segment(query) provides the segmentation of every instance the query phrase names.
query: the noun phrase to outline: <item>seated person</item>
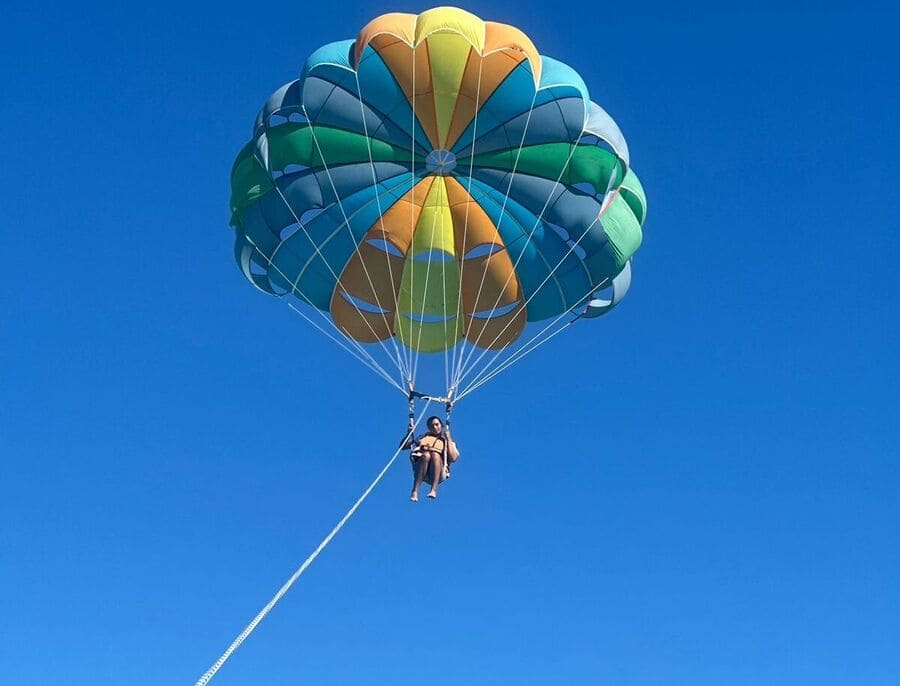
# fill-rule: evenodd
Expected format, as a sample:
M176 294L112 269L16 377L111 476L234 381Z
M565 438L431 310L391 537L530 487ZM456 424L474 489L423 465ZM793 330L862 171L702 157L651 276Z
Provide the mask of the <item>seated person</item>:
M433 416L427 419L427 432L417 440L411 435L413 428L411 423L407 431L409 437L401 448L410 449L414 480L410 501L418 501L418 490L424 481L432 486L426 497L433 499L437 497L437 488L440 482L449 477L449 466L459 458L460 453L451 435L449 427L444 431L440 418Z

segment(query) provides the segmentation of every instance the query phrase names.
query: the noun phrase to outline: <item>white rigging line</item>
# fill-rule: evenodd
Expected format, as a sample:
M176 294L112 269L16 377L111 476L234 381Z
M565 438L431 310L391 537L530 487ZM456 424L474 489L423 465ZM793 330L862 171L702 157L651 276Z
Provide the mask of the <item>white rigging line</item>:
M603 202L595 218L580 235L577 241L573 241L568 250L551 270L538 287L524 303L523 308L531 301L555 273L593 227L601 218L605 210L609 205L610 193L619 175L614 170L608 180ZM582 129L582 132L570 151L562 171L558 177L529 235L529 240L539 224L553 194L570 162L575 149L586 131ZM471 365L461 374L457 383L461 383L463 376L468 375L489 350L491 346L500 338L513 321L509 321L488 345ZM478 374L485 372L497 359L504 350L500 349ZM610 280L606 279L599 284L592 286L578 301L589 295L591 291L601 288ZM524 253L524 250L517 259L515 268ZM499 301L499 297L491 311L496 311L496 306ZM471 355L466 361L467 366ZM590 274L587 275L590 281Z
M348 336L337 327L333 320L316 307L312 306L313 310L321 316L343 338L356 346L359 352L355 352L342 341L331 334L299 309L289 302L288 306L326 336L336 343L376 374L405 394L402 388L362 346L359 342ZM296 281L292 282L288 276L263 252L249 236L244 237L255 251L266 260L270 267L275 269L286 282L291 283L291 294L298 294L302 300L310 301L298 287Z
M412 252L417 222L416 207L416 194L413 190L412 198L409 229L410 233L410 242L404 267L409 269L410 276L409 295L410 315L412 315L412 297L415 292L414 287L415 271ZM410 143L413 177L415 177L415 153L417 126L418 121L416 113L416 68L417 64L415 43L409 46L412 64L412 118L410 130L411 144ZM409 343L402 342L409 350L410 359L413 359L414 351L412 347L412 317L400 313L398 308L398 317L405 317L409 322ZM415 361L407 379L410 390L415 388L415 378L418 358L414 357ZM420 220L429 193L433 184L433 178L428 191L421 200L422 204L418 216ZM399 326L402 332L403 321L401 321ZM403 286L401 277L401 292Z
M207 671L196 681L195 686L206 686L224 664L250 635L325 548L343 527L369 495L394 463L402 451L402 443L378 474L361 495L329 533L268 602L232 642L225 651ZM431 401L429 400L415 421L413 428L409 430L404 443L414 434L415 429L426 413Z
M319 247L313 239L305 225L300 219L288 200L280 188L269 167L268 163L259 157L257 149L253 154L257 161L265 171L275 190L292 216L295 222L300 228L321 260L339 285L340 279L321 251ZM267 262L277 270L286 281L292 283L292 292L300 293L304 299L310 302L296 286L303 273L303 268L293 281L278 268L274 263L274 255L285 245L286 241L282 240L274 249L270 258L247 235L247 239L253 246L264 258ZM341 331L333 322L313 306L333 327L337 331L348 340L349 340L367 357L372 360L374 365L381 368L368 353L364 351L361 345L345 332ZM378 339L371 325L366 318L363 312L355 302L350 302L352 304L368 327L374 338ZM339 207L345 219L346 224L346 214L343 209L341 202L332 182L331 184ZM316 140L314 128L308 117L306 117L314 140ZM390 354L383 342L379 338L378 342L382 346L389 359ZM269 126L266 119L265 126L265 132L268 141ZM320 148L319 153L324 165L325 161ZM398 360L394 360L397 362L398 370L402 371ZM331 178L326 165L326 172L331 180ZM355 250L358 252L358 245Z
M406 391L384 370L382 366L363 349L362 352L366 353L366 357L363 357L348 347L339 339L329 333L310 318L292 303L287 303L288 307L305 319L321 332L344 349L352 356L400 391L402 394L406 395Z
M301 221L274 179L272 179L273 186L295 221L311 244L314 250L328 270L335 279L338 284L340 279L325 257L305 226ZM291 283L292 287L292 292L302 293L297 285L304 272L302 268L293 281L273 263L275 255L281 247L285 245L286 239L280 242L273 252L271 258L266 256L265 254L248 236L247 239L256 249L279 273L286 281ZM363 312L356 303L351 302L376 339L377 337L371 325L365 317ZM348 334L337 327L337 325L331 322L335 329L343 336L354 343L362 350L362 347ZM390 352L381 340L378 341L390 360ZM318 309L304 295L304 299L308 302L318 311Z
M368 130L358 71L359 65L358 63L354 71L363 128L366 140L368 154L374 187L376 187L376 198L379 220L383 236L382 240L386 241L386 234L384 230L384 219L380 199L380 195L377 191L378 181L373 159L372 143ZM394 302L394 322L396 327L396 318L399 314L398 294L393 288L394 280L390 253L384 251L391 284L391 292ZM394 339L394 344L399 354L403 355L404 363L408 371L409 368L409 360L406 354L405 346L398 346ZM416 183L415 176L411 173L411 187L409 192L413 194ZM413 161L415 156L415 149L413 145ZM394 330L391 330L391 336L393 341Z
M447 284L446 282L448 261L444 260L441 262L442 284L443 316L444 342L444 349L443 353L445 388L449 390L449 359L448 330L447 326L448 322L447 295ZM450 256L455 267L455 260L453 255ZM456 315L453 321L458 324ZM442 217L442 234L443 232L443 215ZM452 231L452 215L451 217L451 233ZM446 181L444 181L445 185L446 192ZM458 306L457 308L457 317L458 315Z
M312 137L341 212L344 218L344 223L351 240L354 244L354 253L359 259L368 283L379 309L386 328L391 331L384 312L384 308L378 300L372 280L365 262L360 253L359 244L354 237L350 221L335 185L324 154L319 144L314 125L307 113L305 105L301 104L304 116L309 124ZM389 338L394 348L395 360L398 370L402 376L406 371L397 344L392 334ZM368 326L372 334L379 342L388 354L390 354L383 340L379 338L361 310L356 303L352 303ZM380 191L377 187L377 184L373 184L376 202L380 204ZM336 287L340 287L340 277L334 275L338 282Z
M488 370L489 365L482 369L460 395L458 399L461 399L483 385L530 353L543 345L574 323L575 320L571 320L528 349L529 345L571 311L567 309L525 344L516 350L513 354L484 377L478 380Z
M583 128L577 139L571 146L570 150L558 176L549 192L540 212L537 216L534 224L528 234L526 240L526 244L531 240L538 226L541 224L543 215L550 203L563 175L568 169L571 159L585 132ZM491 315L495 312L500 302L502 295L513 276L516 274L516 269L525 253L524 248L518 256L503 286L499 289L497 298L491 309ZM469 354L460 369L457 383L461 382L462 377L470 370L464 370L465 367L469 366L469 362L481 337L487 327L483 328L472 347ZM555 272L573 250L576 242L550 272L547 277L541 285L541 287L553 276ZM510 181L505 198L503 207L505 208L515 176L516 168L515 165L510 175ZM503 328L491 342L485 350L488 350L493 343L499 340L500 336L504 333L514 320L512 318ZM540 286L526 301L523 305L523 310L527 304L540 289ZM482 352L473 364L476 364L486 354ZM586 235L586 231L579 240Z
M418 371L418 366L421 349L421 340L425 322L424 318L427 302L428 284L434 249L434 236L437 217L437 212L433 212L428 258L428 262L426 268L425 281L422 293L422 308L418 323L419 329L415 347L411 350L413 357L413 370L410 378L413 384ZM413 233L408 256L411 273L410 286L410 305L412 305L412 298L415 293L414 282L416 255L412 254L415 237ZM415 53L416 45L412 48L413 66L413 119L412 134L414 135L417 120L415 110L415 97L416 93L415 76L416 58ZM423 200L422 211L424 211L428 197L439 180L436 175L429 188L429 192ZM411 224L411 232L415 232L416 227ZM410 323L410 339L412 336L412 327ZM421 212L418 218L421 222ZM443 214L442 216L442 230L443 228ZM432 101L434 96L432 89ZM437 141L438 146L441 141ZM410 322L414 321L410 317Z
M509 195L526 137L530 123L536 100L538 89L536 89L529 108L513 167L499 218L495 225L498 232L502 222ZM471 357L472 352L477 344L477 341L471 345L471 348L463 363L463 353L461 350L458 360L456 372L453 386L456 387L459 385L462 369ZM487 257L477 293L474 302L478 304L483 287L492 257L495 253L491 252ZM463 347L465 347L475 317L471 316L463 339ZM469 191L471 190L471 166L470 168ZM497 308L495 303L492 313ZM505 283L501 293L505 289L506 285ZM515 264L513 267L513 274L515 269Z
M563 256L523 305L523 309L536 296L565 260L574 250L574 248L599 219L599 214L585 230L579 240L574 242L567 253ZM490 346L494 344L506 330L511 322L509 322L488 345L474 361L467 368L460 378L460 382L474 370L480 360L491 351ZM483 367L479 374L487 371L490 367L505 350L501 349L495 353L493 358ZM593 291L604 286L603 285L606 281L596 285L592 285L586 293L576 300L576 304L582 300ZM563 316L572 310L568 308L559 316Z
M414 380L418 370L418 366L421 348L421 340L424 327L425 310L427 305L428 285L431 265L434 252L434 237L438 214L435 210L433 214L431 229L430 242L424 284L422 292L422 307L419 322L419 329L416 346L414 352L414 364L412 377ZM412 257L413 263L417 260L414 254ZM443 226L443 214L442 216L442 228ZM434 183L438 182L436 179ZM414 269L414 266L410 268Z
M449 348L445 348L445 384L448 397L452 397L454 389L451 385L451 370L455 371L458 346L456 342L461 336L461 325L460 316L463 311L462 288L462 280L463 266L465 254L459 256L458 267L459 276L458 280L457 309L454 315L454 325L456 329L452 354L452 363L448 359ZM474 150L477 137L477 120L480 103L480 93L484 60L484 54L476 52L478 56L479 70L476 88L470 165L467 193L471 191L471 184L474 162ZM467 200L466 206L462 244L455 248L454 252L465 249L466 245L470 204ZM445 314L445 323L447 314L446 309L446 291L445 294ZM445 324L445 341L447 336ZM444 143L449 145L449 139Z
M470 166L466 191L468 196L466 204L462 249L466 249L467 239L467 231L471 204L473 200L471 196L471 189L474 167L474 154L477 135L478 114L481 104L480 99L483 68L485 55L480 55L479 68L473 124L472 141L470 152ZM447 391L450 396L455 389L455 379L457 370L458 352L460 356L465 345L465 336L461 336L460 345L454 345L451 367L452 371L451 376L452 382L448 380L448 386ZM465 254L460 257L460 276L457 302L458 306L456 326L461 329L462 323L458 318L464 309L462 295L463 280L462 276Z

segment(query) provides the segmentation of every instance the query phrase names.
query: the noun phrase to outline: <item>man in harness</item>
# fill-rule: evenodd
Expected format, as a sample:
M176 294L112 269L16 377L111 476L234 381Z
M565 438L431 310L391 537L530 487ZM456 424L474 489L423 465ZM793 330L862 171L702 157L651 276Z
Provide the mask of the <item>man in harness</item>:
M414 427L411 419L402 448L411 450L410 456L414 478L410 500L414 502L418 501L418 491L423 482L432 486L426 497L433 499L437 497L437 486L450 476L450 467L459 457L460 453L451 436L449 422L445 430L440 417L432 416L427 419L427 432L417 439L412 434Z

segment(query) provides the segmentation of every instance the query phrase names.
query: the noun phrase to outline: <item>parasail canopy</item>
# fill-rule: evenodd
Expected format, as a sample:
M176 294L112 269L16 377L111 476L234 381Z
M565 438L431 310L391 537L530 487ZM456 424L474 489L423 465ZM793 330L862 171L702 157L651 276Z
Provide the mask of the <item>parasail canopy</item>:
M591 99L583 79L565 63L540 55L530 39L516 27L485 21L461 9L441 7L418 14L390 13L374 19L353 39L330 43L312 53L298 78L277 89L257 115L249 141L233 165L231 205L236 259L247 280L264 292L306 303L296 310L328 332L352 354L403 391L415 386L421 352L441 354L446 391L458 398L482 384L579 318L603 316L621 300L631 283L630 259L641 243L647 201L639 181L630 168L627 142L611 117Z

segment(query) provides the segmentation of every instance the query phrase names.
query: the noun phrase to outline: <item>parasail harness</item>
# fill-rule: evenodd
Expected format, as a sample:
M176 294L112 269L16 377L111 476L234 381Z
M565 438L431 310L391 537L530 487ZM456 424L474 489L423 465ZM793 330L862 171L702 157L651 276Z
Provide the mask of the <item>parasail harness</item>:
M441 402L445 403L445 419L444 426L449 428L450 424L453 405L453 387L449 390L447 396L434 396L425 394L415 391L411 382L409 383L410 390L408 395L409 413L409 418L411 422L415 416L414 406L416 399L422 399L431 402Z
M448 479L451 474L449 456L449 442L446 437L446 432L450 429L453 404L453 395L454 389L451 387L448 391L447 396L432 396L415 391L411 381L409 385L410 390L408 395L409 415L410 426L412 426L415 418L415 403L416 399L422 399L427 401L427 403L436 402L443 402L445 405L445 416L443 424L444 429L441 436L443 446L442 449L442 480ZM409 441L415 441L415 437L410 434Z

